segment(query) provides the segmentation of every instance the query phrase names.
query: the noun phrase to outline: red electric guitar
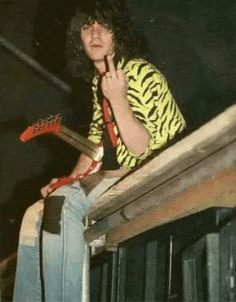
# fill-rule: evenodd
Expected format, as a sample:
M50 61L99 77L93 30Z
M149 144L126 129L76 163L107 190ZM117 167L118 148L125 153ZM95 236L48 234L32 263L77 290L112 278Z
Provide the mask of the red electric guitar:
M40 120L27 128L20 136L20 140L23 142L27 142L32 139L38 136L48 134L53 134L57 136L63 140L76 148L80 151L88 156L93 159L92 164L86 173L77 178L76 179L80 179L85 176L92 174L100 170L102 164L101 160L103 156L103 146L94 144L94 143L75 132L62 125L61 122L62 118L60 114L54 116L50 116L44 120ZM51 186L54 190L59 187L66 184L73 182L75 179L70 177L62 177L56 183Z

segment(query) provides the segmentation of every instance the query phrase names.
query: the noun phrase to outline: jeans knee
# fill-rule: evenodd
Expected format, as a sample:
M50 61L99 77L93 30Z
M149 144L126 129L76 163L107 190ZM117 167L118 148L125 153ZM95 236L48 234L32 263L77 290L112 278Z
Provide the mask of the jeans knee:
M67 218L71 217L71 219L82 220L88 213L90 207L93 202L93 198L89 196L86 196L86 195L84 191L81 187L79 182L78 182L71 185L67 185L62 187L58 189L54 192L52 194L50 197L55 196L63 196L65 197L64 206L64 213Z
M34 246L39 233L41 223L44 209L44 205L43 200L41 200L29 207L26 211L22 221L20 233L20 242L18 243L25 245Z
M79 183L74 183L76 184L64 186L60 188L51 194L45 201L45 207L43 221L42 229L52 234L61 234L61 227L64 221L72 221L76 222L81 223L84 217L86 216L91 203L91 198L87 197L84 192Z

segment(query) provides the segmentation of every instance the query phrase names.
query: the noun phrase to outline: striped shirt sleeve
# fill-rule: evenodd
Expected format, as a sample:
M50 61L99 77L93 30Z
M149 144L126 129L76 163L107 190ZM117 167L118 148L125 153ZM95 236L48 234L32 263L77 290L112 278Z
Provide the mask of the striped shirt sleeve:
M185 121L171 93L165 78L154 66L144 61L138 60L129 63L129 66L126 66L127 74L129 78L129 86L128 97L130 105L137 119L139 119L149 132L151 137L149 143L147 150L137 159L141 160L145 158L155 150L161 149L172 139L185 128ZM127 150L130 156L134 156L132 153Z

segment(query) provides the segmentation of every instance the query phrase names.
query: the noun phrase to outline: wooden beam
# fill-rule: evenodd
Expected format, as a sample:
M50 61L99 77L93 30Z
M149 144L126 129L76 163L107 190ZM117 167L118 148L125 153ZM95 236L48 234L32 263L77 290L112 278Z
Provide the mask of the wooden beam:
M84 190L86 194L90 194L92 196L96 198L102 194L104 194L108 189L114 185L121 179L130 172L129 170L121 169L117 170L103 170L91 175L84 178L80 181L81 186Z
M236 141L234 141L197 164L190 167L168 181L159 185L158 185L148 192L141 195L130 203L118 210L102 219L96 223L85 232L85 235L88 240L92 240L97 237L105 233L109 233L113 229L121 226L126 223L137 219L145 214L163 207L165 204L169 203L176 198L193 187L197 186L213 179L222 173L229 171L234 171L236 174ZM209 202L209 207L220 205ZM192 198L189 202L190 208L193 201ZM225 201L221 201L222 207ZM177 215L175 219L179 219ZM199 206L199 211L202 209ZM180 215L185 215L185 212ZM150 227L154 227L151 224Z
M236 139L236 105L229 108L224 112L191 134L167 149L134 172L128 175L107 191L99 196L95 205L91 207L89 217L95 220L100 220L107 216L151 191L155 188L167 182L178 175L183 171L195 165L230 143Z
M136 219L110 231L107 235L107 244L117 244L153 228L176 220L212 207L236 207L236 170L230 170L220 173L214 180L210 180L190 189L173 200L160 205L155 209Z

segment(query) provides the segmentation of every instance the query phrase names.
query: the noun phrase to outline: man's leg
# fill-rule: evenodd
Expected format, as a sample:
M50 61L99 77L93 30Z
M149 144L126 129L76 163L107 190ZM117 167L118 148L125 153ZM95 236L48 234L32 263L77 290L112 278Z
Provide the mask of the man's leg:
M22 223L20 234L18 250L17 261L17 266L13 298L13 302L31 302L33 301L38 302L42 302L41 280L40 275L40 252L39 248L40 244L40 233L44 204L42 200L28 208L24 216Z
M83 219L86 215L93 199L86 196L78 183L60 188L47 198L45 202L45 213L43 221L43 249L42 253L43 265L43 276L46 302L77 302L81 301L81 289L82 271L85 243L83 233L84 230Z

